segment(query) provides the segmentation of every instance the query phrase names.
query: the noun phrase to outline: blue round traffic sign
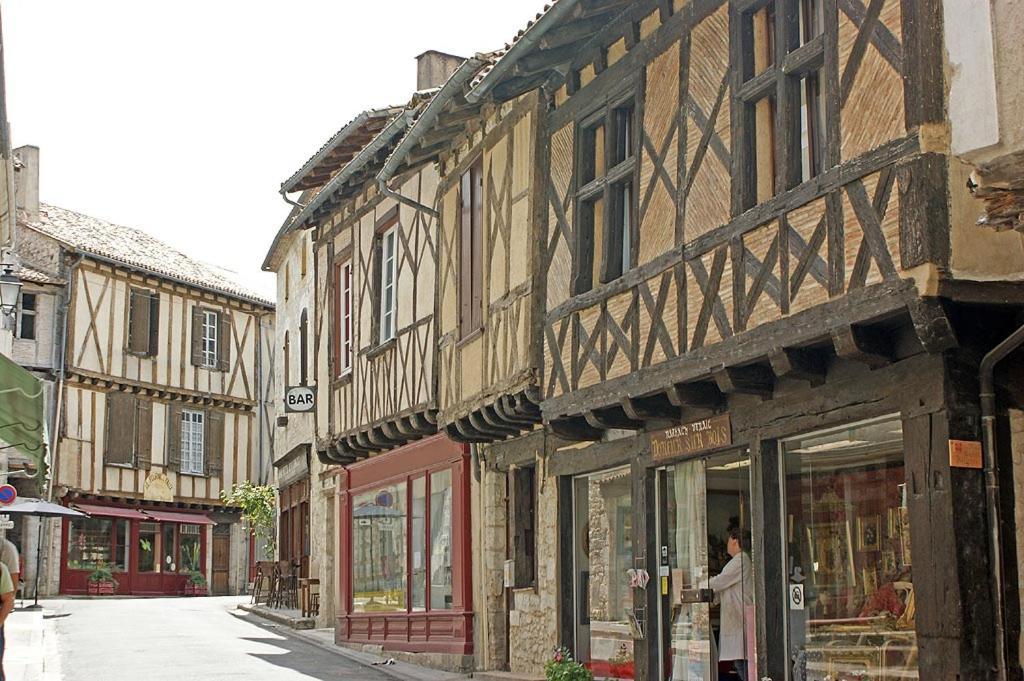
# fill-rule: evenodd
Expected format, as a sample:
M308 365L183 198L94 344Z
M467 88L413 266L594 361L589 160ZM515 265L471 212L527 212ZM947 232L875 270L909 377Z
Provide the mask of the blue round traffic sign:
M11 484L4 484L0 486L0 505L5 506L12 504L17 499L17 491Z

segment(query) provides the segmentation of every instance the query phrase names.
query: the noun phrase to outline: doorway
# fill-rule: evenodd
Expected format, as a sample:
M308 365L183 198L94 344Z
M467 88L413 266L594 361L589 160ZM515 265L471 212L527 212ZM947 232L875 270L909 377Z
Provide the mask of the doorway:
M211 591L212 595L229 595L230 545L230 525L216 525L213 531L213 546Z
M750 542L750 457L744 450L681 462L658 469L656 480L656 518L659 541L658 576L660 590L659 645L661 678L672 681L745 681L757 678L754 649L755 627Z

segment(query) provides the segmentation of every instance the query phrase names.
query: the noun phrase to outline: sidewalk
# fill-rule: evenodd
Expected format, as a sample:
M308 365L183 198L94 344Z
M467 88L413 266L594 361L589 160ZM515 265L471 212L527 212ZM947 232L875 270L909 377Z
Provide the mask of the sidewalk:
M3 665L7 681L42 681L44 669L44 622L42 610L27 611L15 610L8 618L4 626L5 640L5 651Z
M401 681L465 681L471 676L437 670L389 658L386 653L380 655L354 650L334 644L334 630L329 628L325 629L295 629L280 620L276 618L263 625L275 628L276 633L298 639L331 653L379 671ZM256 609L246 604L241 604L237 607L242 612L241 617L257 617L267 619L264 607ZM390 659L392 664L381 664Z

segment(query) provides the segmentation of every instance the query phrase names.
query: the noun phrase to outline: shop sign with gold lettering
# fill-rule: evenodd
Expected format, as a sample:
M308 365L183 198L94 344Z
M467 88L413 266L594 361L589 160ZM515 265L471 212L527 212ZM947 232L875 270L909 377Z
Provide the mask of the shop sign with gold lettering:
M654 461L659 461L729 446L732 442L731 424L729 414L725 413L651 434L651 449Z

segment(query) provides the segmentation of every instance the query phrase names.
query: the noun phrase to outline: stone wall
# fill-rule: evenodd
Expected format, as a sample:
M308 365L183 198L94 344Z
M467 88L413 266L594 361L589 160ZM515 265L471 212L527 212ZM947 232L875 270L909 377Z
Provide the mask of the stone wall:
M336 598L335 551L338 528L335 516L335 477L326 475L322 481L320 476L328 470L314 454L311 458L310 483L310 577L319 579L320 606L316 624L317 628L333 628L335 623Z
M507 668L505 643L506 631L505 596L503 566L506 559L507 525L506 472L489 469L482 472L478 481L475 475L471 485L470 511L473 523L473 544L477 547L472 564L474 591L474 647L477 670L497 670Z

